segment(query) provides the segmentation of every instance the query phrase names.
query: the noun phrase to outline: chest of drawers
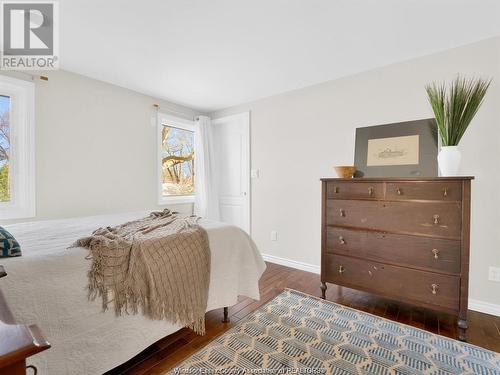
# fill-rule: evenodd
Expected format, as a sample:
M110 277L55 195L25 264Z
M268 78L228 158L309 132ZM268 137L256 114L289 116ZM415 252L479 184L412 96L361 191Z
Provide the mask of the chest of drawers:
M464 340L467 326L469 254L470 200L471 177L440 177L436 178L373 178L351 179L322 179L322 231L321 290L324 299L328 282L377 294L389 298L456 315L460 340Z

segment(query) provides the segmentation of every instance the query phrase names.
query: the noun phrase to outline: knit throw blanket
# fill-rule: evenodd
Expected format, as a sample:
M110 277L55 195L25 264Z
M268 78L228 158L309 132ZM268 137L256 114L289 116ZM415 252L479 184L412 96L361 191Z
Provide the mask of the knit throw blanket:
M178 214L167 209L161 212L153 212L148 217L117 226L97 229L91 236L79 239L71 247L85 247L90 251L91 266L88 276L89 299L94 300L99 296L102 300L103 311L107 309L112 302L117 316L130 313L137 314L140 310L144 316L157 320L164 320L190 328L200 335L205 333L205 315L207 304L210 273L210 252L207 232L197 224L198 218Z

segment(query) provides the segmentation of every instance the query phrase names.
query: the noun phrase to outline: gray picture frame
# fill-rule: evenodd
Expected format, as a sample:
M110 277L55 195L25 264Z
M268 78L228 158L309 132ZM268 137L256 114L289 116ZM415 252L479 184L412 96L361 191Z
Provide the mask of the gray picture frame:
M354 164L358 170L355 177L434 177L438 175L438 167L437 163L438 145L437 126L434 118L426 119L357 128L356 130ZM369 140L382 139L397 137L418 136L418 164L398 165L385 165L383 166L367 165Z

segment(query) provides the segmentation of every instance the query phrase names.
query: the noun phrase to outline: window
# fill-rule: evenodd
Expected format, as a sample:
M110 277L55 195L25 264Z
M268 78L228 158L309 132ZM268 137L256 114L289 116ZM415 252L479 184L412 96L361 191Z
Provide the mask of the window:
M0 76L0 219L8 219L23 218L35 216L34 164L34 83L3 76Z
M159 204L176 203L184 203L193 202L195 190L194 183L194 168L195 156L194 137L195 127L193 122L161 114L159 114L158 119L159 153L158 157L159 161Z
M11 146L10 125L11 100L9 96L3 95L0 94L0 202L11 202L11 181L9 173L10 151Z

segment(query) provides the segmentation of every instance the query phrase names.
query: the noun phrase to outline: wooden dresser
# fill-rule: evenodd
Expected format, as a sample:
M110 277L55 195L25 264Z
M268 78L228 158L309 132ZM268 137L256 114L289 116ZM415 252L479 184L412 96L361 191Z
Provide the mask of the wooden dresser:
M459 339L464 341L467 324L470 214L470 194L472 177L438 177L434 178L388 178L322 179L322 236L321 287L323 299L327 288L326 282L377 294L385 297L452 314L458 316Z

